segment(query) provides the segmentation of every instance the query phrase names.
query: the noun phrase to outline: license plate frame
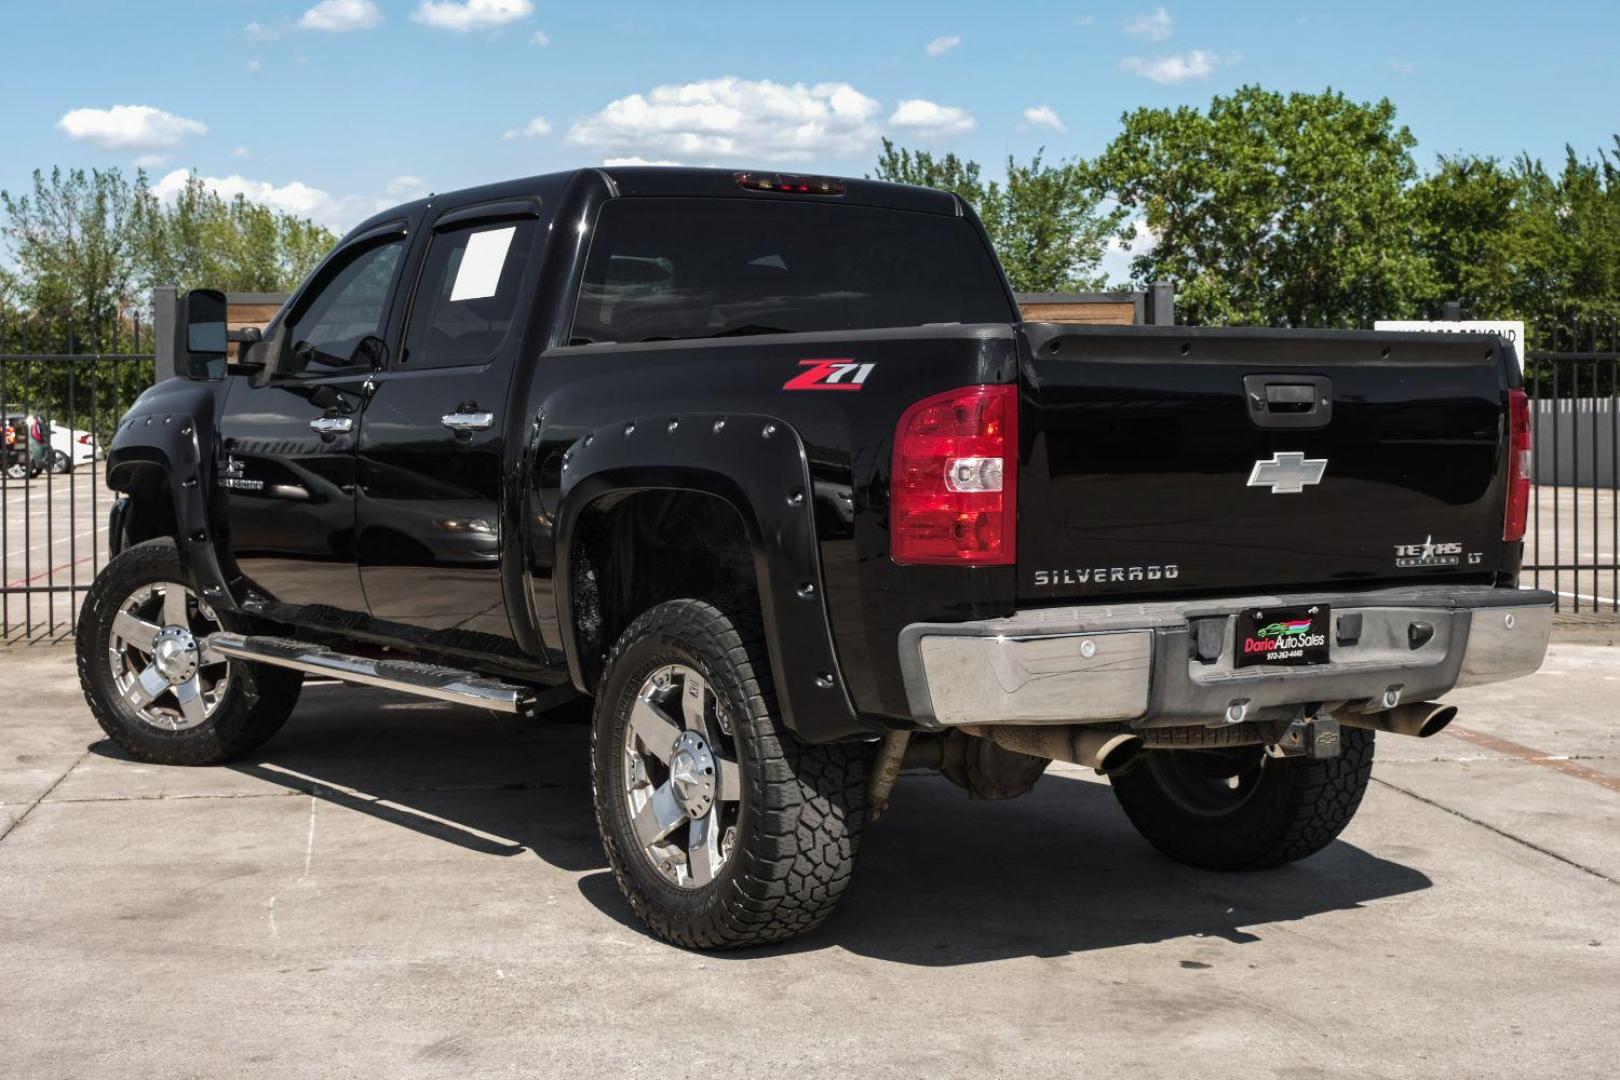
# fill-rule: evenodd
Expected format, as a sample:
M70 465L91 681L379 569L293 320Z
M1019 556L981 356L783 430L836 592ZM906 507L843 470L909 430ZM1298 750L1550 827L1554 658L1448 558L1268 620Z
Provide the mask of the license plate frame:
M1236 615L1234 639L1235 667L1242 668L1253 666L1286 667L1314 666L1330 662L1331 607L1325 603L1286 607L1245 609Z

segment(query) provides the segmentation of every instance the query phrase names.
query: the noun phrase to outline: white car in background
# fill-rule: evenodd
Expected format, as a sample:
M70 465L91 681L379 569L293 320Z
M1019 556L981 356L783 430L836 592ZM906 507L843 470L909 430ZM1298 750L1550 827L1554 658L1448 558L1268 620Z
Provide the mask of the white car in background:
M50 430L49 445L46 462L48 471L59 474L68 473L81 466L94 462L99 457L94 434L89 431L53 425Z

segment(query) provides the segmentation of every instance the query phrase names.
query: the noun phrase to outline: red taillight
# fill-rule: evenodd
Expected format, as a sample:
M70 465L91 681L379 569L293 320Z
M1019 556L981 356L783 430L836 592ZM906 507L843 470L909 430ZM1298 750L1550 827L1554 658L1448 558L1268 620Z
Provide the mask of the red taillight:
M88 445L91 443L92 437L90 433L80 434L77 440L81 445Z
M905 410L896 431L890 501L891 556L898 564L1009 565L1015 563L1018 388L1008 385L963 387L924 399Z
M1532 469L1532 429L1529 398L1523 389L1511 389L1509 393L1508 485L1503 531L1503 541L1521 541L1525 534L1528 514Z

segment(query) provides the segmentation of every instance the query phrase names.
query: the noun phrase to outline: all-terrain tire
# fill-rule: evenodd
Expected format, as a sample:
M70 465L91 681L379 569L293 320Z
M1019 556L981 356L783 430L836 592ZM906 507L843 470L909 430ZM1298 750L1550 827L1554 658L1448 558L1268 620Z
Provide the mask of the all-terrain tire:
M300 671L230 660L231 683L213 714L197 726L172 731L150 723L126 702L115 686L109 653L113 621L123 604L141 588L158 582L189 582L173 538L157 538L125 549L104 568L87 592L76 629L76 657L80 681L91 712L107 735L131 756L145 762L176 765L213 765L259 747L282 727L296 704L303 681ZM216 613L223 628L251 634L251 629L223 611Z
M866 816L868 767L874 750L870 743L812 745L800 741L779 723L763 632L756 617L728 613L705 601L690 599L662 603L636 618L612 649L596 698L592 729L593 788L599 829L612 872L629 904L655 935L680 947L726 949L776 942L809 932L829 917L850 881ZM734 848L712 881L700 887L680 887L661 875L635 835L624 793L629 715L644 681L670 664L685 665L700 674L730 718L731 736L742 781Z
M1369 784L1375 742L1372 730L1341 728L1342 754L1331 759L1265 757L1260 747L1203 752L1190 750L1151 750L1126 772L1111 779L1116 798L1140 834L1167 856L1186 865L1215 870L1238 870L1274 867L1302 859L1327 847L1351 821ZM1223 797L1218 783L1220 774L1230 767L1244 786Z

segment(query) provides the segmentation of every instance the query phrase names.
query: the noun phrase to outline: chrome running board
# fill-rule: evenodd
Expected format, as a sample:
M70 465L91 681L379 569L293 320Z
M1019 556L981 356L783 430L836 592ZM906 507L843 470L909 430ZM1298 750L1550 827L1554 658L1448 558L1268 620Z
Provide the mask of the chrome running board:
M346 654L284 638L243 635L221 631L208 636L204 648L227 657L327 676L349 683L372 686L439 700L471 705L507 714L534 713L538 697L535 689L478 675L467 671L403 659L376 659Z

